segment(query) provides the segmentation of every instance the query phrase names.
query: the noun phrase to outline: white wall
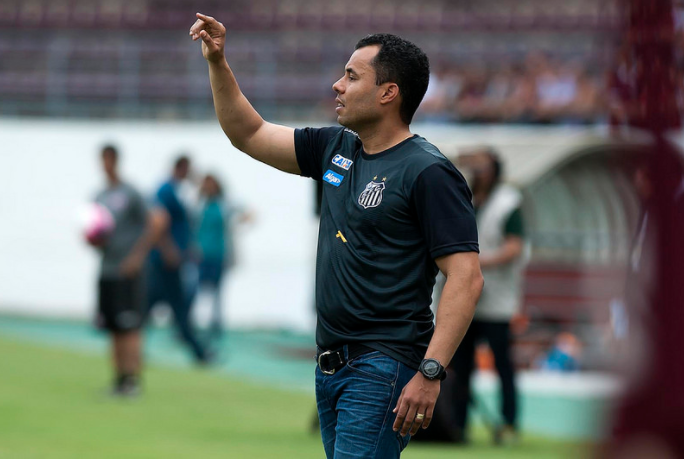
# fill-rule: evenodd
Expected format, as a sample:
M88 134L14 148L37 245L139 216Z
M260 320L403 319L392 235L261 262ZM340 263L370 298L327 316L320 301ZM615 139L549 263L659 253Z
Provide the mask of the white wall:
M282 173L250 159L232 147L216 122L191 123L117 122L66 122L23 120L0 120L0 153L2 177L0 181L0 312L90 318L95 301L95 280L97 272L98 255L82 242L77 213L103 184L98 151L105 142L113 142L120 147L122 172L126 179L148 194L165 178L176 155L181 151L190 153L197 171L216 171L229 186L233 196L256 213L256 222L237 235L239 263L230 279L225 301L231 326L258 326L312 329L313 277L317 223L313 213L314 184L311 180Z
M149 195L165 177L179 152L189 153L198 172L215 170L229 185L231 194L257 214L255 224L239 233L237 238L239 263L229 279L225 305L230 326L280 327L313 330L313 286L317 223L313 214L314 182L274 170L249 158L232 147L215 121L201 123L134 121L70 121L0 120L0 163L3 176L0 180L0 311L57 316L90 317L95 300L94 280L97 274L97 254L81 241L77 212L104 183L99 162L99 149L104 143L112 142L119 146L122 156L121 166L124 177ZM592 129L432 125L415 127L414 131L435 143L448 155L454 155L459 148L485 143L497 146L511 167L507 167L509 177L522 183L528 182L565 156L571 145L582 144Z

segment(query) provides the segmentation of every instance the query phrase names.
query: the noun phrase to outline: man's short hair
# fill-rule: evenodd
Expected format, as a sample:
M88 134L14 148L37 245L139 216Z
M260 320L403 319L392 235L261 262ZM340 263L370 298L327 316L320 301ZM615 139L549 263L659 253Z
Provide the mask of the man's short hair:
M118 150L114 145L110 144L107 144L102 147L101 152L102 157L109 155L110 155L114 158L113 159L117 160L119 156Z
M414 44L395 35L385 33L369 35L359 41L356 45L355 49L376 45L380 46L378 53L373 59L372 64L376 72L376 86L388 82L396 83L399 88L401 98L400 115L403 122L409 125L428 88L430 70L428 58L422 50Z

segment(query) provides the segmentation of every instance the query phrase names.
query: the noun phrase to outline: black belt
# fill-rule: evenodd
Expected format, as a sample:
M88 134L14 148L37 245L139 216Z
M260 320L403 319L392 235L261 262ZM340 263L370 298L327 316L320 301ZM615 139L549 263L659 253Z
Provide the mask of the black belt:
M358 344L351 344L346 346L347 350L347 359L345 356L344 347L334 351L318 348L318 352L316 358L317 363L322 372L329 375L333 374L344 366L349 361L361 355L374 351L374 349Z

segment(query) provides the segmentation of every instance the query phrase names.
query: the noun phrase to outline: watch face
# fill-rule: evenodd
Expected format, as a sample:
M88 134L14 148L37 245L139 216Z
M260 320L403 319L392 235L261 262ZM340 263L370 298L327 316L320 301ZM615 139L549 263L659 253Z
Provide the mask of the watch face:
M424 363L423 367L423 371L426 376L433 377L437 375L439 373L440 365L437 361L433 360L426 360Z

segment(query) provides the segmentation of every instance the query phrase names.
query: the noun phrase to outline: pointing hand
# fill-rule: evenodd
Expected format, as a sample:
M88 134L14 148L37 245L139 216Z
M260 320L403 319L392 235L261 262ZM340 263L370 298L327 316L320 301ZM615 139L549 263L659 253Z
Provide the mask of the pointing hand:
M224 50L226 30L222 23L212 17L204 15L200 13L196 13L197 19L190 29L189 34L194 41L202 39L202 52L204 57L210 62L218 62L224 58Z

